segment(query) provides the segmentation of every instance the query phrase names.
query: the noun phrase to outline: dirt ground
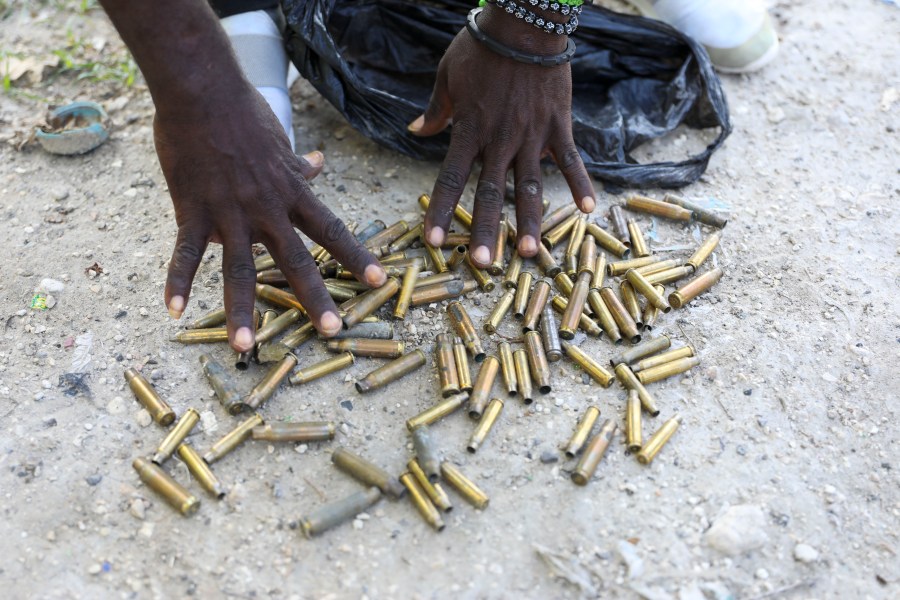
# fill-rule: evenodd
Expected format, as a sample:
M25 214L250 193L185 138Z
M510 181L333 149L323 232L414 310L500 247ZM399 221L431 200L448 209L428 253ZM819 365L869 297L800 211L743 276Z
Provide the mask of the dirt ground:
M220 408L198 366L204 349L230 365L226 347L181 346L168 340L181 326L169 319L161 301L175 229L171 204L155 157L151 133L152 105L140 78L129 88L121 44L100 10L55 2L0 5L2 50L40 58L57 49L115 66L103 70L85 59L78 71L15 84L0 97L0 237L6 260L0 262L0 397L0 581L6 598L200 597L347 598L636 598L689 600L743 598L896 598L900 593L897 395L900 324L895 298L900 286L899 141L900 11L894 2L779 2L773 9L784 46L776 63L756 75L723 77L736 129L703 178L683 194L728 204L733 211L715 259L727 275L714 291L662 319L659 332L696 345L704 362L693 374L651 385L663 412L656 420L645 418L645 436L676 411L685 418L681 429L649 468L626 455L620 434L588 487L573 486L568 475L573 465L558 450L587 404L622 422L624 392L586 384L568 361L554 365L554 390L527 408L511 399L485 448L470 456L463 449L473 423L458 414L434 427L444 454L491 495L489 509L477 512L457 497L442 534L429 529L409 503L383 500L358 519L309 542L295 527L301 514L361 488L330 465L330 449L344 445L399 474L411 454L403 421L436 401L436 376L432 366L378 393L359 396L351 383L377 363L363 358L346 373L277 394L262 410L267 419L333 420L340 426L335 442L277 446L252 441L215 466L230 492L221 503L203 496L199 513L183 519L139 482L130 461L151 454L164 431L146 420L122 378L125 368L138 365L179 413L191 406L207 414L191 441L205 449L236 422ZM323 150L328 165L313 187L344 218L417 219L416 196L431 189L437 168L382 150L345 126L334 110L302 82L293 89L298 146ZM47 106L79 99L100 101L116 123L111 139L92 154L71 158L51 156L34 145L14 148ZM198 274L187 320L221 305L220 249L212 246ZM448 326L441 309L417 309L398 335L430 352L432 335ZM656 247L694 245L700 230L660 222ZM640 155L659 157L699 138L690 132L653 143ZM30 308L36 289L46 277L62 283L47 311ZM86 340L92 338L83 387L66 378ZM548 170L546 193L556 207L569 201L561 176ZM606 340L587 339L581 347L604 361L615 351ZM477 294L467 303L479 323L493 301ZM306 344L299 353L304 364L325 356L318 344ZM238 379L247 391L266 369L256 365ZM174 459L168 467L179 481L190 481L184 466ZM616 198L602 195L597 215Z

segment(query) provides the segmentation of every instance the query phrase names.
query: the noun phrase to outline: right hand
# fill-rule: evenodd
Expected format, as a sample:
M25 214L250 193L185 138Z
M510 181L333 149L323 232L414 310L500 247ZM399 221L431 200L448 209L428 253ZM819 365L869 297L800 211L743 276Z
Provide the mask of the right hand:
M374 256L357 241L340 219L315 197L306 181L320 172L325 158L317 151L298 158L292 151L287 136L264 100L253 88L247 85L228 90L228 94L213 93L198 107L159 107L153 126L158 157L174 204L178 233L166 283L165 301L171 316L179 319L188 302L192 281L209 242L223 244L224 300L230 344L237 352L249 351L254 345L253 313L256 277L251 245L259 241L267 247L318 331L327 337L336 334L343 327L336 306L326 290L315 262L293 228L298 228L323 247L361 281L372 287L380 287L386 280L385 272Z

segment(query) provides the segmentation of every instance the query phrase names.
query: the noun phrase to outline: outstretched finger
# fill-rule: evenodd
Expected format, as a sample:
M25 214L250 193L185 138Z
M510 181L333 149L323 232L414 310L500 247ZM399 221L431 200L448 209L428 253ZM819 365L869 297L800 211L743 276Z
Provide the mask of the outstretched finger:
M464 121L454 125L448 151L434 185L430 203L425 216L424 228L426 241L432 246L436 247L441 245L450 227L453 212L463 192L471 171L472 165L478 154L477 139L470 125Z
M203 228L194 226L184 225L179 228L172 256L169 264L164 299L170 316L175 319L179 319L185 310L190 294L193 280L208 244L208 232Z
M515 167L515 187L517 228L518 232L517 245L518 253L524 257L533 257L537 252L537 246L540 235L542 208L542 181L540 163L540 147L529 149L523 148L516 158Z
M502 157L498 147L488 147L483 154L483 166L476 189L474 203L470 246L469 250L473 262L481 269L490 265L495 250L503 201L505 193L506 177L510 161Z
M564 176L573 195L575 201L581 211L585 213L592 212L596 204L596 196L592 182L570 133L566 132L558 141L550 146L554 159Z
M224 284L224 300L229 340L233 349L238 352L246 352L254 347L254 334L253 311L255 304L256 271L251 252L251 242L248 236L242 233L237 235L233 233L223 240L223 257L222 261Z

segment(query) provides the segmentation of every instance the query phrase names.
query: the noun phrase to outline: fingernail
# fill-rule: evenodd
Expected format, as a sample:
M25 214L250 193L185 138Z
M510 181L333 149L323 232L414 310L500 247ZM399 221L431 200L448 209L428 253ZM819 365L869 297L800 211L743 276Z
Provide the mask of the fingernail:
M490 261L490 253L489 249L485 246L478 246L472 254L472 257L475 262L480 265L487 265Z
M236 332L234 338L234 345L241 351L247 352L254 346L254 333L247 327L241 327Z
M171 318L176 319L180 319L184 311L185 306L184 297L180 296L173 296L170 300L167 308Z
M333 312L326 312L321 317L319 323L319 330L323 335L332 336L336 334L342 327L342 322L338 315Z
M582 201L583 211L589 213L593 211L595 207L595 202L593 198L589 196L585 196Z
M370 287L380 287L386 282L386 274L383 268L377 265L372 264L365 267L364 275L366 282Z
M314 151L306 154L304 154L302 158L312 166L317 168L322 166L324 163L324 155L319 151Z
M436 226L432 227L428 234L428 243L433 247L439 247L443 243L444 239L444 232L442 228Z
M425 121L424 115L421 115L408 126L408 130L412 132L417 132L423 128Z
M536 252L537 248L535 238L529 235L526 235L521 238L519 242L519 251L524 255L532 256Z

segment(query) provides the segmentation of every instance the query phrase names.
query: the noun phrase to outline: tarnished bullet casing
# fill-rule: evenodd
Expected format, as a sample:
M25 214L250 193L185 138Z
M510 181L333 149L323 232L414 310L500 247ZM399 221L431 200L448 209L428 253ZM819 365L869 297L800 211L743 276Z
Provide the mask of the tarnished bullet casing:
M634 219L627 219L627 225L631 242L631 255L636 258L649 256L650 252L640 227Z
M259 334L265 330L267 326L271 325L280 314L274 309L268 309L263 312L259 327L255 334L255 340L256 344L254 352L254 358L258 363L257 355L260 346L269 340L260 340ZM289 309L289 311L293 311L296 309Z
M628 245L627 245L603 229L598 225L594 223L589 223L586 227L586 234L593 238L598 245L619 258L627 258L631 252Z
M636 452L642 448L642 424L641 403L637 390L629 389L627 393L626 418L626 423L625 432L627 449L632 452Z
M411 435L413 443L416 459L430 482L434 483L438 481L440 477L440 469L441 457L436 445L431 435L431 431L427 425L421 425L411 430Z
M723 275L723 270L720 268L715 268L693 279L669 295L669 302L673 308L681 308L702 293L709 290L720 280Z
M626 389L633 390L637 392L643 407L650 415L656 417L659 413L655 400L640 382L627 364L620 363L615 366L616 377Z
M305 315L306 313L305 309L296 297L291 293L272 286L257 283L255 287L257 298L275 305L287 308L295 308Z
M556 209L546 216L541 225L540 233L543 234L551 230L564 221L573 216L578 209L574 203L569 203L557 209Z
M509 262L502 282L504 287L507 289L515 289L522 269L523 261L517 250L514 250Z
M573 482L581 486L586 485L591 479L617 430L617 424L612 420L608 419L604 423L598 433L590 442L583 453L571 475Z
M513 358L518 388L518 392L522 399L524 404L528 405L533 402L533 394L532 379L528 361L527 351L523 350L518 350L513 353Z
M575 223L569 235L564 255L564 261L567 266L566 271L571 277L575 276L577 269L577 259L582 242L585 237L585 233L587 222L587 214L581 214ZM575 265L570 269L568 266Z
M662 335L655 338L648 339L641 343L621 352L611 358L610 363L614 366L621 363L629 364L642 358L668 349L671 344L671 340L667 335Z
M719 244L721 237L721 232L716 232L707 238L695 251L685 264L693 267L694 271L698 270L700 266L711 254Z
M264 423L262 416L257 413L242 422L215 443L203 456L204 461L210 465L227 455L243 442L250 437L251 432L253 428Z
M691 211L677 205L660 201L636 194L632 194L626 200L625 207L629 210L636 212L640 212L679 221L690 221L692 217Z
M567 273L561 272L554 277L554 283L557 289L567 300L571 295L574 283Z
M231 415L235 415L241 412L245 407L240 394L234 381L228 374L223 366L208 355L202 354L199 358L203 371L206 376L209 383L223 408Z
M605 287L600 290L600 294L622 335L633 344L640 342L641 337L635 322L625 307L611 288Z
M441 333L436 337L435 350L435 360L439 378L439 383L442 397L446 398L460 392L460 388L458 378L458 373L453 352L453 337L447 333Z
M634 268L629 270L633 270L645 276L667 270L680 265L680 261L673 259L668 259L666 260L656 261L643 266Z
M464 263L478 285L482 291L490 292L495 288L495 284L486 271L477 267L472 261L470 253L465 256Z
M643 313L638 296L628 280L627 279L620 282L620 290L621 300L623 305L634 322L638 331L643 327L642 319Z
M449 269L442 251L439 247L434 247L429 244L423 239L424 246L431 263L432 271L436 273L443 273L448 271Z
M286 335L278 342L270 342L260 345L257 355L258 362L262 364L271 362L280 361L289 353L293 352L307 341L316 337L316 331L312 322L308 322Z
M133 467L137 472L142 482L161 496L166 502L185 516L193 515L200 508L200 500L198 499L157 465L143 458L134 458Z
M654 367L679 359L684 358L693 357L695 353L693 346L687 346L670 350L641 360L631 365L632 371L636 373Z
M349 352L358 357L391 358L397 358L403 354L405 347L405 343L401 341L374 339L343 339L335 340L331 339L326 342L326 347L329 352Z
M503 319L511 307L517 290L511 289L506 291L492 311L484 325L484 330L488 333L495 333Z
M340 470L346 473L358 481L368 486L374 486L393 499L398 499L402 497L405 491L399 481L385 470L364 458L343 447L337 447L332 454L332 463Z
M674 204L691 211L694 219L704 224L719 228L724 228L728 221L728 219L683 198L671 193L667 193L664 197L663 201L667 203Z
M609 211L609 219L614 231L616 237L629 248L631 247L631 243L625 215L620 205L611 205Z
M192 408L188 408L178 420L174 426L160 443L151 460L156 464L161 465L171 456L200 420L200 415L198 411Z
M382 306L400 290L400 283L398 279L391 277L379 288L373 289L358 297L359 299L352 307L347 309L343 318L344 324L344 329L348 329L358 324L366 317L372 314Z
M445 399L406 421L407 429L411 431L417 427L425 425L430 425L454 412L466 403L469 397L468 393L463 392Z
M154 421L163 426L167 426L173 423L175 419L175 412L159 395L146 378L134 368L128 368L124 374L125 378L136 398L140 403L148 412Z
M337 356L332 357L315 364L303 368L296 371L290 376L289 381L292 385L301 385L315 380L338 371L349 367L353 365L355 361L353 354L349 352L345 352Z
M611 312L600 295L599 289L590 289L588 296L588 304L592 309L601 327L606 334L610 341L617 345L621 344L621 333L615 321Z
M340 500L322 506L305 516L300 518L300 527L306 537L310 538L319 535L325 531L352 519L376 503L381 497L381 491L376 487L371 487L367 490L360 491Z
M652 304L649 301L644 307L642 315L642 320L645 331L651 331L655 325L661 312L661 311ZM656 292L662 296L664 296L665 290L664 286L656 284L653 287Z
M573 458L578 454L588 437L593 427L600 415L600 410L595 406L589 406L585 411L581 419L578 423L572 435L565 448L565 453L568 458Z
M513 306L513 315L515 319L523 320L529 301L533 279L533 275L528 271L523 271L519 276Z
M572 293L561 319L559 329L559 336L566 340L570 340L574 338L576 330L579 326L589 291L591 277L591 273L585 271L580 273L576 282L573 288Z
M547 231L542 233L541 243L549 250L559 243L568 236L580 218L580 213L572 214L553 228Z
M664 297L639 273L636 270L632 269L626 272L626 278L631 285L634 291L644 296L650 304L665 313L671 312L671 307Z
M490 398L490 394L497 375L501 365L497 357L489 355L483 361L471 391L467 408L469 416L473 419L478 419L482 418L482 414Z
M689 266L683 266L679 267L675 267L645 275L645 279L652 284L668 284L689 276L693 273L693 268Z
M686 372L700 364L700 358L695 356L690 357L681 358L667 362L663 364L648 368L635 374L642 384L647 384L662 380L672 376Z
M506 388L509 396L515 396L518 391L518 385L512 349L510 344L504 341L499 343L498 347L500 358L501 370L505 388Z
M601 387L608 388L612 383L615 377L605 369L604 369L600 363L585 353L582 349L575 345L564 341L562 344L568 356L581 367L583 371L598 383Z
M414 291L411 300L411 306L418 306L431 303L458 297L473 291L477 288L477 283L472 280L466 280L456 279L447 283L418 287Z
M469 247L471 240L471 234L462 232L451 232L446 235L442 244L441 243L441 248L453 248L459 246Z
M446 264L449 269L454 269L463 263L468 255L467 247L464 245L458 245L453 248L451 252L450 258L446 260Z
M382 231L386 230L386 224L381 220L373 220L360 230L354 233L356 240L362 244L364 244L374 236Z
M365 241L363 245L377 255L382 256L388 253L389 246L398 238L409 231L409 226L406 221L402 220L397 222L377 233Z
M225 497L226 493L223 486L208 464L204 461L200 455L193 447L186 443L182 443L177 450L178 456L185 464L191 474L205 491L217 499L221 499Z
M482 362L485 358L485 353L481 341L475 328L464 306L458 301L448 303L446 310L448 317L455 332L462 340L470 354L476 362Z
M552 363L559 361L562 357L562 347L558 328L554 312L552 305L547 304L542 312L540 328L542 341L543 345L548 361Z
M553 278L563 270L557 261L546 247L538 244L538 251L534 258L535 262L547 278Z
M439 512L415 478L411 473L407 472L400 476L401 482L409 492L411 501L422 516L425 521L437 531L442 531L445 526Z
M252 440L257 440L273 442L312 442L333 440L337 429L333 422L321 421L323 422L284 422L268 423L254 427L251 431Z
M461 279L459 274L451 272L446 272L418 278L415 285L415 289L428 286L447 283L459 280Z
M494 426L502 410L504 403L500 398L492 398L475 428L467 444L467 451L474 454L482 444Z
M418 224L412 227L406 232L388 245L388 253L391 254L402 251L410 247L417 240L422 236L424 224L420 222Z
M390 383L399 379L424 365L426 361L425 353L418 349L410 352L381 367L374 370L368 374L362 379L356 382L355 387L359 393L367 393L374 390L379 389Z
M438 482L431 482L415 458L407 462L408 472L413 475L416 481L434 505L436 507L443 512L448 512L452 510L452 504L449 497Z
M326 339L330 341L348 339L366 339L391 340L394 336L394 328L392 323L388 321L364 321L355 325L349 329L343 329L333 336ZM281 341L287 341L286 337Z
M546 278L542 278L535 283L534 288L529 299L528 305L524 313L522 327L523 333L533 331L537 329L538 321L549 299L551 290L551 284L550 280Z
M466 392L471 392L473 385L466 348L461 338L455 336L453 344L453 350L455 363L457 367L457 371L460 389Z
M201 329L217 327L226 323L226 312L224 308L220 308L209 313L186 325L185 329Z
M682 422L682 416L676 415L665 422L650 438L642 447L637 456L638 461L642 464L649 464L656 456L662 448L671 438Z
M552 389L550 381L550 373L549 364L545 355L539 333L531 331L524 335L525 348L528 359L529 371L541 394L548 394Z
M459 202L454 209L454 216L466 229L471 229L473 217ZM430 203L430 197L426 194L424 194L419 197L419 203L423 210L427 210Z
M579 328L581 329L590 336L599 337L602 333L601 328L592 320L588 316L582 312L579 318ZM551 301L552 308L558 313L564 314L568 305L568 300L561 296L554 296Z
M186 344L219 343L228 341L228 332L226 327L196 329L181 331L175 334L170 341Z
M255 269L257 271L263 271L269 269L275 268L276 264L273 256L269 255L258 256L254 261Z
M357 292L346 287L331 283L331 280L325 280L323 283L328 293L335 302L343 302L355 297Z
M613 262L606 265L607 276L617 276L622 275L630 269L642 267L659 261L655 255L651 255Z
M504 256L509 229L507 221L504 217L499 224L497 237L495 243L493 259L487 270L490 275L498 276L503 274Z
M407 313L410 307L411 298L416 286L416 282L422 267L418 262L406 268L394 310L392 314L393 318L400 320L405 319Z
M296 366L298 362L297 357L291 353L287 353L278 363L269 370L263 378L251 391L242 402L248 410L256 410L273 395L278 388Z
M489 501L489 497L473 482L464 475L453 465L445 461L441 466L442 478L446 482L460 494L463 498L477 509L480 510L487 508Z
M589 282L592 278L596 264L597 254L596 242L593 237L588 236L583 239L579 252L578 259L578 275L585 272L591 275Z
M249 363L256 353L257 343L250 351L236 353L235 362L235 368L241 371L247 370L249 367ZM259 330L261 314L258 308L254 308L253 313L252 320L254 331L254 337ZM266 313L274 312L267 309Z

